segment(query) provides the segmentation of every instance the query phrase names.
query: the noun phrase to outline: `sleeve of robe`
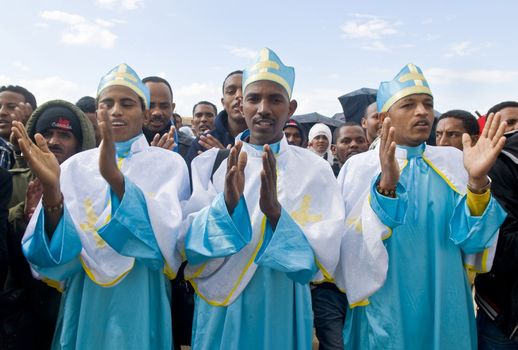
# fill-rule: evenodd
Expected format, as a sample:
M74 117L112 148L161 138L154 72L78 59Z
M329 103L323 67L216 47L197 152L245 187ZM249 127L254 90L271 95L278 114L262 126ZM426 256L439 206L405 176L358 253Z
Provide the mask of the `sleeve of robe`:
M122 255L134 257L151 268L160 269L163 265L163 260L151 227L147 213L145 201L142 192L129 179L125 178L125 193L121 203L112 192L112 218L98 233L112 248ZM60 281L64 280L81 269L79 257L82 247L81 241L74 223L68 212L66 205L64 205L63 214L50 240L45 231L45 220L43 210L35 213L37 221L33 235L23 242L23 252L35 270L44 277Z
M392 198L381 194L377 191L376 187L379 181L379 176L373 180L371 184L370 195L370 205L372 209L381 222L391 230L392 230L405 222L405 220L408 204L408 199L405 187L398 183L396 190L396 198Z
M99 235L116 251L121 255L134 257L152 269L159 269L163 267L164 260L157 242L154 233L148 214L148 211L143 193L132 181L125 177L125 192L121 202L111 190L112 210L112 216L110 221L98 231Z
M450 237L455 244L461 247L464 253L468 254L472 254L480 252L494 245L498 235L498 230L507 215L505 211L489 192L485 194L479 195L474 194L468 191L467 195L461 197L455 209L450 222Z
M232 215L228 214L223 194L219 194L209 207L202 210L194 220L187 234L185 248L187 260L194 265L203 263L209 259L226 257L239 252L244 246L250 242L252 229L245 199L242 196ZM279 271L287 273L288 277L297 282L304 283L309 282L317 270L313 252L302 231L283 209L275 231L273 231L270 223L266 221L264 239L255 261L260 266L268 267Z

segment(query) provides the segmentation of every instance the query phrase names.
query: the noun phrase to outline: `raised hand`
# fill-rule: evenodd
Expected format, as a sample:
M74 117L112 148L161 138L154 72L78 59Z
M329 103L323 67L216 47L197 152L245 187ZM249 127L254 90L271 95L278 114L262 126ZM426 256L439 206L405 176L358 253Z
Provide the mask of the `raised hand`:
M383 122L380 138L379 154L382 174L379 185L381 189L391 190L395 189L399 180L400 172L399 166L395 156L396 144L394 140L395 129L391 125L391 121L388 116Z
M202 146L208 150L208 149L215 148L224 149L225 147L220 141L213 136L209 134L205 135L200 135L198 143Z
M48 148L46 141L42 135L38 133L34 136L36 144L30 139L23 124L17 121L13 121L12 126L12 138L16 139L24 158L25 158L32 172L40 182L42 187L42 201L45 208L55 208L62 204L63 198L61 192L59 180L60 176L60 166L55 156ZM45 210L45 228L50 238L51 237L62 215L62 209Z
M277 197L277 185L276 162L275 157L269 145L264 145L263 149L264 151L262 157L263 169L261 172L261 183L259 204L261 211L266 215L274 231L281 214L281 207Z
M100 117L99 127L102 138L102 140L99 146L99 170L101 174L108 183L119 199L121 200L124 194L124 177L121 171L118 169L116 161L116 153L111 122L106 107L102 103L97 111Z
M154 137L151 143L151 147L152 146L163 148L167 150L172 150L176 145L174 138L175 131L175 127L173 126L172 125L169 132L165 133L161 136L157 133Z
M60 173L60 166L55 156L48 148L46 141L40 133L35 134L35 143L30 139L24 126L21 122L13 121L12 126L12 136L17 142L32 172L39 180L43 188L43 193L45 197L49 197L50 203L54 198L58 203L61 197L59 181Z
M245 152L241 152L242 146L242 142L238 141L235 146L233 146L227 159L227 170L225 180L224 197L228 212L231 214L239 202L244 190L245 178L244 170L247 162L247 155Z
M468 134L463 134L462 138L463 146L463 162L469 176L469 182L471 189L475 190L484 188L488 182L487 175L494 164L499 154L504 147L506 138L503 135L505 131L505 122L501 122L501 117L498 112L496 115L492 114L489 115L483 130L475 145L471 146L471 140Z

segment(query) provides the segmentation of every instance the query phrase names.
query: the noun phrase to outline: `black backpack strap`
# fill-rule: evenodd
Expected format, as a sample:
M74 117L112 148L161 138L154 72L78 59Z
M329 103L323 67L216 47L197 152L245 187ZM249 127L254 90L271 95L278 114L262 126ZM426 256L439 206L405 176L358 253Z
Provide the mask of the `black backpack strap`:
M216 171L224 160L228 157L230 153L230 149L225 148L223 149L219 149L213 166L210 178L211 182L213 181L213 176Z

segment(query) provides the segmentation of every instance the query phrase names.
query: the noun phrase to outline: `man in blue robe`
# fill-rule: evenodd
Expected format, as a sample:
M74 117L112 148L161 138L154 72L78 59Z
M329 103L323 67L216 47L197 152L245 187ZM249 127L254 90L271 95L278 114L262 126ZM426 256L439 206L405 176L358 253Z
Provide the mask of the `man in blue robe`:
M52 349L172 349L169 283L165 276L172 278L181 261L176 255L176 239L182 223L182 202L187 199L189 191L187 169L180 155L149 145L141 131L145 111L149 106L149 91L132 69L124 63L109 71L101 80L97 94L99 124L103 140L99 148L79 153L65 161L60 167L54 155L50 152L42 135L37 133L31 141L21 123L14 122L13 132L32 171L42 184L43 196L29 224L22 242L23 251L37 276L63 290L62 301Z
M338 284L346 290L352 309L348 314L344 331L345 349L477 349L476 330L471 292L465 268L488 271L491 264L499 228L506 215L501 207L490 194L490 181L487 175L506 141L503 135L505 124L500 122L499 116L491 116L478 142L473 146L467 133L463 135L464 152L451 147L433 147L425 144L432 127L434 102L430 88L420 68L408 63L392 81L381 83L377 96L378 111L383 122L380 144L376 149L351 158L340 172L339 179L346 206L346 228L340 266L341 276L337 276ZM357 251L356 255L344 254L348 248Z
M223 152L216 149L208 150L193 160L192 167L193 194L186 208L189 214L186 223L192 222L185 239L185 251L187 260L186 277L190 279L197 293L193 331L192 348L205 350L218 349L312 349L312 316L309 283L312 279L331 280L337 263L343 220L343 206L338 187L330 167L324 160L306 149L288 145L282 129L298 105L291 97L294 79L294 69L284 65L273 51L263 48L255 64L243 72L243 102L241 107L248 129L236 137L236 144L221 165L215 163Z

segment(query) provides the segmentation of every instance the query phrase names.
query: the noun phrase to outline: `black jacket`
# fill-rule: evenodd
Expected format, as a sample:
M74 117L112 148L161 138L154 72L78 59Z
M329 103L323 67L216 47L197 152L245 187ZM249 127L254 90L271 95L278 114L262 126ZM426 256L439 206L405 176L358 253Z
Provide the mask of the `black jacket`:
M235 139L229 132L228 121L228 115L226 111L222 110L217 116L215 122L215 129L210 131L205 134L207 135L211 135L221 142L225 147L229 145L234 145ZM198 151L206 151L206 149L198 143L200 137L197 137L192 143L190 148L185 158L190 174L191 164L192 160L198 155Z
M501 227L495 256L492 269L489 273L478 275L475 281L477 305L492 319L497 315L494 321L508 337L518 340L518 131L507 138L507 142L503 150L489 174L492 180L492 192L495 197L509 214Z

